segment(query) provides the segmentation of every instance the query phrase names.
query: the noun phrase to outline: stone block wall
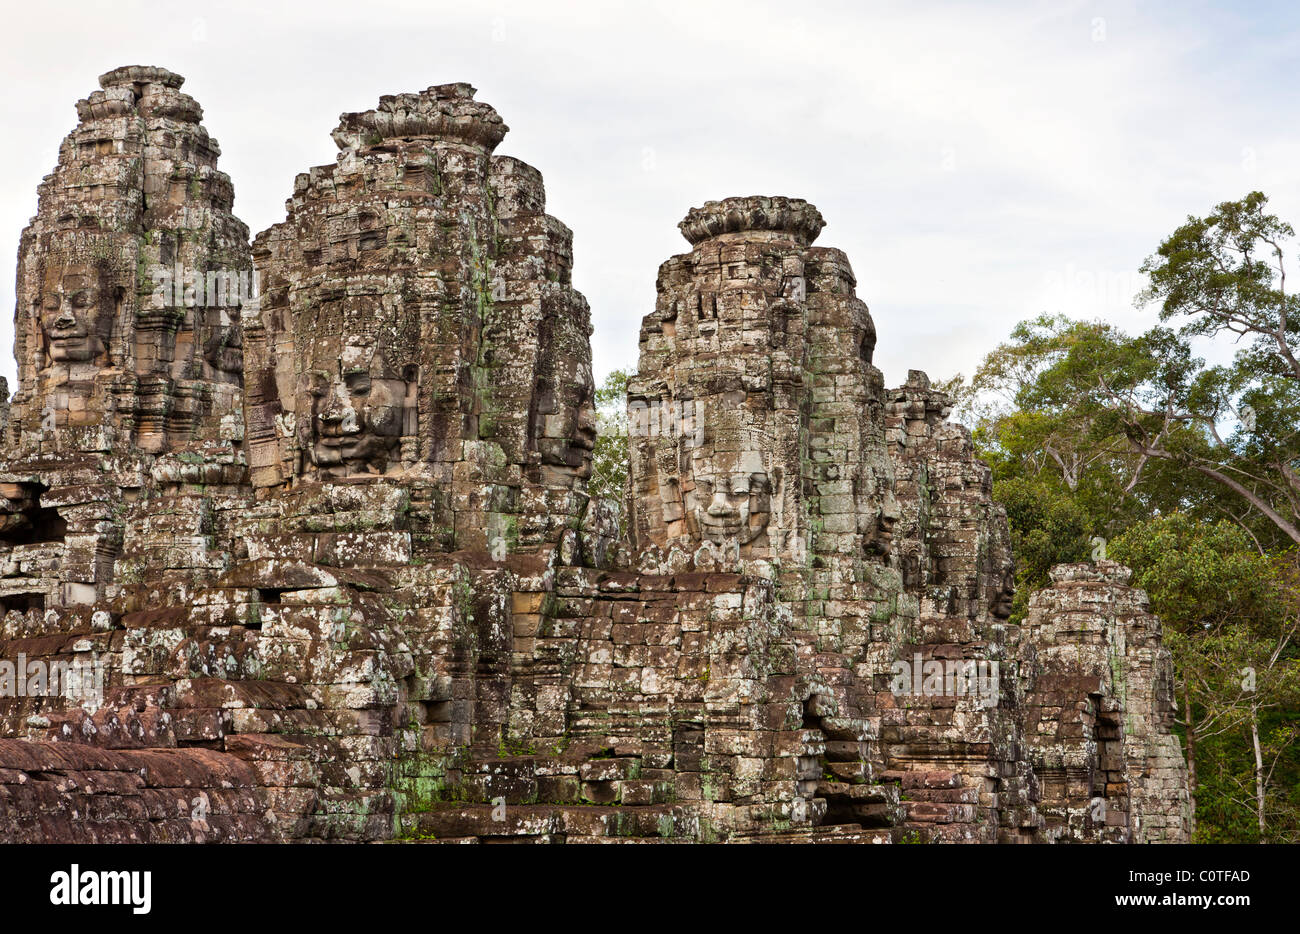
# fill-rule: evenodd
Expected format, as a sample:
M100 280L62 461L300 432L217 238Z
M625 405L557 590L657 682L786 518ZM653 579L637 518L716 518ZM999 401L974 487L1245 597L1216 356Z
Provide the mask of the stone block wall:
M1021 675L1025 688L1025 743L1042 787L1041 808L1049 837L1071 840L1153 843L1187 841L1190 819L1186 767L1177 737L1171 733L1174 708L1172 659L1161 643L1160 621L1148 612L1145 592L1128 586L1130 570L1114 562L1100 561L1094 564L1062 565L1052 570L1052 586L1033 595L1026 620Z

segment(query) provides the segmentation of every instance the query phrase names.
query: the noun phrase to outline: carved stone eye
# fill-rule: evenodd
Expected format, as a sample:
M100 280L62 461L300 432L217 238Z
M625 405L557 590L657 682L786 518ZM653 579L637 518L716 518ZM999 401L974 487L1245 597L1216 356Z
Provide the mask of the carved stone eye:
M746 475L731 478L727 481L729 488L728 492L734 496L747 495L750 491L750 477Z
M60 309L61 301L59 294L48 294L43 301L43 308L48 311L56 311Z
M75 308L87 308L94 304L93 293L89 290L80 290L72 296L71 303Z
M354 396L363 396L369 394L371 389L371 378L368 372L358 371L345 375L345 382L348 392Z

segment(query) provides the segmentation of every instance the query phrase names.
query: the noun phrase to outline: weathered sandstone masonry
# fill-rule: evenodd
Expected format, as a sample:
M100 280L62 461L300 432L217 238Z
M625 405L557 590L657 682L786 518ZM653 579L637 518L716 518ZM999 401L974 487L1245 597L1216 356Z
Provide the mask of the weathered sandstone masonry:
M15 841L487 840L600 841L1148 841L1187 838L1185 770L1171 723L1170 667L1157 622L1117 565L1059 567L1021 626L1008 623L1013 574L1006 520L964 428L945 421L951 404L918 370L892 390L872 362L877 332L845 253L817 243L825 219L810 203L786 197L732 197L692 209L679 226L690 248L662 264L627 402L632 428L623 538L615 505L588 496L595 420L588 303L572 286L573 234L547 212L541 173L497 149L508 129L465 83L382 98L377 109L341 116L337 162L298 175L283 220L249 242L198 107L171 71L132 66L110 72L85 102L20 244L16 325L19 377L0 456L0 835ZM89 694L69 680L6 690L5 663L99 673ZM261 294L216 301L188 273L237 274L256 266ZM159 288L161 269L182 286Z

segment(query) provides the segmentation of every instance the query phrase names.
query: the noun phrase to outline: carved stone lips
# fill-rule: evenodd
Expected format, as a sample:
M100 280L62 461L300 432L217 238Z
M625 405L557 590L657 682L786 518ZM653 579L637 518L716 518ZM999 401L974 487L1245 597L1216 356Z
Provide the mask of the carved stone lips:
M744 527L742 523L737 519L721 519L721 520L706 516L701 519L701 526L707 530L719 532L725 535L731 535L738 534Z

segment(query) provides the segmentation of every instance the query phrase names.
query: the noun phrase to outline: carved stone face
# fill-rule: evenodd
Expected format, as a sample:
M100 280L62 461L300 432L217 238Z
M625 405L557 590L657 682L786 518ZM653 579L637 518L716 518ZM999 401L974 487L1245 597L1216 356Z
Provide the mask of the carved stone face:
M566 418L572 421L570 436L570 460L574 459L572 455L576 454L581 463L577 467L578 475L584 478L590 477L592 470L592 454L597 436L597 425L595 407L595 386L590 367L585 365L580 368L579 379L574 381L572 391L573 405L565 408Z
M901 514L899 504L892 491L886 487L884 491L884 497L873 527L868 536L866 544L867 550L881 554L888 553L893 540L893 530Z
M204 356L209 365L219 372L238 375L242 373L243 356L242 337L242 329L229 311L223 308L212 309L214 320L210 335L204 348Z
M311 411L308 453L312 464L329 477L383 472L396 457L407 419L409 381L398 376L390 370L381 353L358 347L347 347L335 373L313 371L310 383Z
M686 493L686 511L700 538L718 543L734 540L743 545L752 541L765 530L770 519L772 484L761 453L757 451L721 452L693 460L693 474L694 488Z
M1005 619L1011 616L1014 608L1015 582L1014 567L1009 564L999 577L999 586L991 601L990 612L996 618Z
M586 478L591 477L593 451L597 434L595 406L595 385L590 365L575 358L555 361L557 411L544 416L539 449L544 463L571 470L579 477Z
M83 265L71 265L63 269L61 275L49 277L41 298L40 321L50 359L57 363L89 361L104 353L114 311L113 298L95 268Z
M880 468L864 462L854 486L857 490L858 530L862 537L863 551L869 555L888 555L892 546L895 527L901 516L901 509L888 476L881 473Z

